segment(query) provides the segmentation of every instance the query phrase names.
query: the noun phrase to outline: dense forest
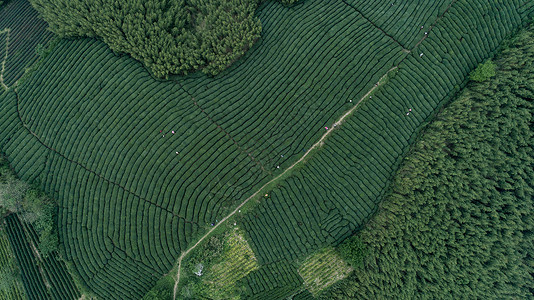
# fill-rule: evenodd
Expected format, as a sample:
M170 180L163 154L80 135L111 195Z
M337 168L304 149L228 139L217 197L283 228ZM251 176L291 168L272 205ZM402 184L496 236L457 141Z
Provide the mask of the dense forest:
M123 1L97 0L82 1L78 0L31 0L33 5L49 24L52 31L62 37L82 36L102 38L114 51L127 53L136 59L141 61L158 77L164 77L170 74L184 74L201 69L208 74L216 74L223 70L248 50L260 36L261 26L259 19L255 15L259 0L212 0L208 1L194 0L177 0ZM284 0L285 5L297 2L294 0Z
M471 83L461 95L439 114L416 143L404 161L396 177L391 194L382 205L380 211L358 236L364 243L369 254L363 267L325 294L323 299L386 299L394 296L403 299L417 298L526 299L534 295L534 235L534 148L533 108L534 92L534 28L530 26L530 31L523 32L495 63L484 63L470 77L478 82Z

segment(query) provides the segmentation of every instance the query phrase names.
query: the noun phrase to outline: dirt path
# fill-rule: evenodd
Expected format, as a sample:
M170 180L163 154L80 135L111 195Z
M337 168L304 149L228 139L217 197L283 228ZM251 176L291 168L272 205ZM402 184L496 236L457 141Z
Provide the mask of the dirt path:
M337 126L341 125L346 118L355 111L358 106L378 87L380 82L391 72L399 67L395 66L390 69L381 77L376 85L372 88L349 110L335 122L332 125L315 144L306 151L303 156L284 171L258 189L256 192L246 199L239 205L228 215L222 219L204 235L192 246L180 255L178 259L178 266L173 293L173 299L176 299L176 294L180 278L181 263L184 257L194 249L213 232L213 231L239 211L245 204L262 192L264 188L278 180L300 163L315 149L321 146L326 138L332 133Z

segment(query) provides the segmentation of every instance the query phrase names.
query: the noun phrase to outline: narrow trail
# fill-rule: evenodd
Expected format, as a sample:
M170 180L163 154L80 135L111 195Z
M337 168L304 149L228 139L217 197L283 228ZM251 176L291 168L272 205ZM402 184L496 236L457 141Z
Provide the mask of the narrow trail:
M342 124L345 119L352 114L367 97L379 86L381 81L391 72L397 69L413 50L419 47L422 42L427 39L432 30L436 25L448 12L457 0L453 0L446 8L436 19L433 23L427 30L427 33L415 44L413 48L408 50L401 46L402 50L407 55L399 61L395 66L388 70L368 92L350 109L335 122L332 125L326 132L311 148L307 150L301 158L280 174L259 188L256 192L246 199L239 205L228 215L222 219L204 235L192 246L181 254L177 262L178 265L173 292L173 299L176 300L176 296L177 290L180 280L181 264L184 258L203 241L216 229L235 214L247 203L261 192L268 186L278 180L300 163L311 153L311 151L321 146L329 135Z

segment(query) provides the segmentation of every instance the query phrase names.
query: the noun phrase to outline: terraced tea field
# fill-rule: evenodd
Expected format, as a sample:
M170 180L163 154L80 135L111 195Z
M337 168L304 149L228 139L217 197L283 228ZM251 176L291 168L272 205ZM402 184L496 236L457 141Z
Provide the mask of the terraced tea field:
M86 287L102 299L142 298L159 278L181 262L187 252L231 214L243 229L259 266L240 281L247 299L282 299L289 296L305 298L319 290L303 291L305 281L298 273L298 260L326 246L336 245L362 226L377 208L401 159L422 126L465 82L469 71L496 51L501 42L532 16L534 3L524 0L499 2L486 0L406 1L402 4L383 1L328 1L308 0L288 8L276 2L263 3L257 13L263 28L262 39L228 70L213 78L198 73L165 81L155 80L138 61L113 52L99 39L62 39L19 87L0 94L0 148L21 178L37 184L60 203L58 221L62 248ZM257 204L241 214L236 208L251 199ZM268 183L267 197L252 199ZM34 295L43 294L43 288L35 288Z

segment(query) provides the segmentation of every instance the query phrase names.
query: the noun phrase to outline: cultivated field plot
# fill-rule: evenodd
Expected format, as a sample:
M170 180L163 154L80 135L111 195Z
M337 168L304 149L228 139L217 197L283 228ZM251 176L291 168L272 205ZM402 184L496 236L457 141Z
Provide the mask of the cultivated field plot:
M6 232L5 224L0 224L0 299L22 299L26 298L24 292L22 284L20 279L16 279L15 275L18 269L16 260Z
M326 248L318 252L307 258L299 269L299 273L303 279L306 287L312 294L317 295L323 290L334 283L344 278L353 271L353 268L349 265L335 252L333 248Z
M322 1L306 0L300 5L288 9L271 0L260 8L259 15L263 28L262 38L249 53L221 76L210 78L203 76L189 76L183 84L184 88L211 119L225 130L233 140L269 173L276 173L278 165L281 170L288 166L314 144L325 131L324 127L352 106L351 99L359 99L375 84L384 73L400 61L405 54L397 43L341 1Z
M244 299L282 299L292 294L303 285L303 280L298 273L296 265L287 260L281 260L274 263L264 265L258 270L252 272L242 280L246 289Z
M125 56L114 54L100 41L89 39L63 40L18 90L0 95L0 147L22 179L38 182L47 193L60 201L59 223L61 240L68 260L72 261L85 284L103 299L141 298L160 276L169 271L181 253L234 206L295 161L324 133L325 128L352 106L391 68L407 56L396 75L330 137L321 151L270 195L244 222L248 240L261 266L243 279L252 298L277 299L293 295L303 282L292 261L323 246L339 242L364 223L374 210L402 154L422 123L463 81L470 69L490 54L504 37L525 20L532 7L527 1L456 1L417 50L408 54L392 36L344 2L308 0L290 9L272 1L264 4L258 12L264 28L262 40L222 76L211 78L198 74L165 82L154 80L141 64ZM435 6L427 6L426 22L434 23L445 2Z
M47 30L48 24L40 18L37 12L32 7L28 0L12 0L0 9L0 33L0 52L1 74L0 86L6 87L10 87L23 76L27 68L37 61L38 57L36 50L36 46L40 44L45 45L53 38L54 34Z
M6 219L6 228L9 239L20 268L23 285L28 299L55 299L59 300L70 299L78 299L80 294L73 281L71 276L67 272L63 262L60 262L56 257L57 253L53 253L46 257L42 257L36 254L37 249L36 247L38 238L36 232L29 226L23 224L15 214L10 214Z
M425 34L434 23L438 16L442 15L453 0L434 0L436 1L420 0L386 1L379 0L342 0L348 5L352 7L370 22L382 30L398 42L404 49L412 49L415 45Z

